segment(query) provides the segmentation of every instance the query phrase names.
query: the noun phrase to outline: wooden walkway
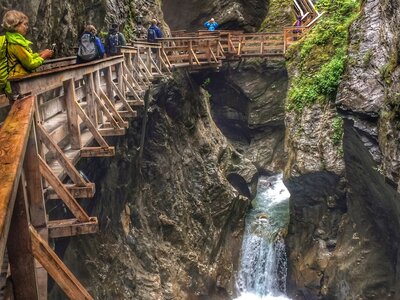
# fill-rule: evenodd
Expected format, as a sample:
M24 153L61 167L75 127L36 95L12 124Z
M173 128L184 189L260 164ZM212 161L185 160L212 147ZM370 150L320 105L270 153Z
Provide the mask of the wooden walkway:
M144 105L144 94L155 79L168 75L176 68L200 69L205 68L218 68L223 62L261 56L270 59L282 59L288 46L299 39L320 16L308 0L295 0L296 11L304 17L304 26L285 28L282 33L266 33L246 34L240 31L200 31L193 33L175 32L173 37L162 39L157 43L136 40L131 46L121 47L119 55L92 62L77 65L75 56L47 61L38 71L27 76L10 80L14 91L26 97L15 102L0 128L0 266L4 266L4 273L12 277L15 299L47 299L47 278L49 273L70 299L93 299L90 295L52 250L48 243L49 239L94 233L98 230L98 219L88 214L79 203L80 199L91 199L95 192L95 184L87 179L75 166L82 157L109 157L116 153L105 137L125 135L130 119L137 117L137 108ZM46 210L46 201L62 201L73 217L69 219L53 219ZM0 108L9 105L4 97L0 97Z

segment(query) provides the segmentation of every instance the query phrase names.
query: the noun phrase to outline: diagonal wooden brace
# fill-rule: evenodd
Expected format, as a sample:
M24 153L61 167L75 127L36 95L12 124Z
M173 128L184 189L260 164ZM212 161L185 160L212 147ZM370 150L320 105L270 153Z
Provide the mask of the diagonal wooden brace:
M54 142L41 124L37 122L37 127L38 131L37 131L41 139L49 150L53 153L59 162L61 166L65 169L68 175L77 186L85 186L88 184L79 173L75 167L71 162L65 155L59 146Z
M40 172L45 179L53 188L58 195L63 201L70 210L75 217L81 222L89 222L90 218L76 200L58 178L52 171L45 161L39 156L38 156Z
M34 256L39 262L47 271L50 275L70 299L79 300L93 300L92 296L86 290L72 273L61 260L44 240L40 236L35 229L31 226L29 226L30 234L32 245L32 251Z

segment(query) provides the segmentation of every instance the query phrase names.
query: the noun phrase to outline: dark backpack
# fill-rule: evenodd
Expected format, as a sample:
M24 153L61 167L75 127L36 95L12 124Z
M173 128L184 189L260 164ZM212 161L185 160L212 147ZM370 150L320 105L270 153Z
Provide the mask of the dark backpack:
M84 61L90 61L96 59L98 56L98 52L97 47L95 41L95 36L92 34L88 33L84 33L81 38L78 50L78 57L82 59Z
M108 35L108 40L109 48L108 50L109 54L117 54L118 52L119 40L119 32L111 34Z
M155 42L157 38L156 30L152 28L149 28L148 30L147 41L150 42Z

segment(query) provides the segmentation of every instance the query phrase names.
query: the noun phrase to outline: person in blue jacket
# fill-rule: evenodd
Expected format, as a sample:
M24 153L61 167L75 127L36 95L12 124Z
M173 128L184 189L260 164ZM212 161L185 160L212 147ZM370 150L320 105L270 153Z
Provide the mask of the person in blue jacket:
M204 23L204 26L210 31L215 31L219 25L214 19L215 18L211 18L210 20Z
M77 63L81 63L103 58L105 53L104 46L100 39L97 35L97 31L94 25L87 25L80 39L80 44L78 50ZM90 44L95 45L95 49Z
M163 34L161 30L157 25L157 23L158 23L156 19L152 19L151 24L151 25L148 30L148 33L147 38L148 42L155 43L157 39L162 38L163 36Z

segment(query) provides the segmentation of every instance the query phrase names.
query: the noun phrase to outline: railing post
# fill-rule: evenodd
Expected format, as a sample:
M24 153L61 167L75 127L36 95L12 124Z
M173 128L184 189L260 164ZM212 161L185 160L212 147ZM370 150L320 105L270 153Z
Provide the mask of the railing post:
M15 201L14 209L10 227L9 236L7 244L8 254L11 269L12 279L14 287L14 295L15 299L39 299L38 290L36 279L35 262L32 253L32 249L30 235L27 202L27 193L25 189L25 179L22 172L19 182L17 194Z
M74 104L75 98L75 84L73 79L68 80L63 83L65 99L66 104L67 116L68 126L70 137L71 148L77 150L82 148L81 140L81 136L78 115Z

